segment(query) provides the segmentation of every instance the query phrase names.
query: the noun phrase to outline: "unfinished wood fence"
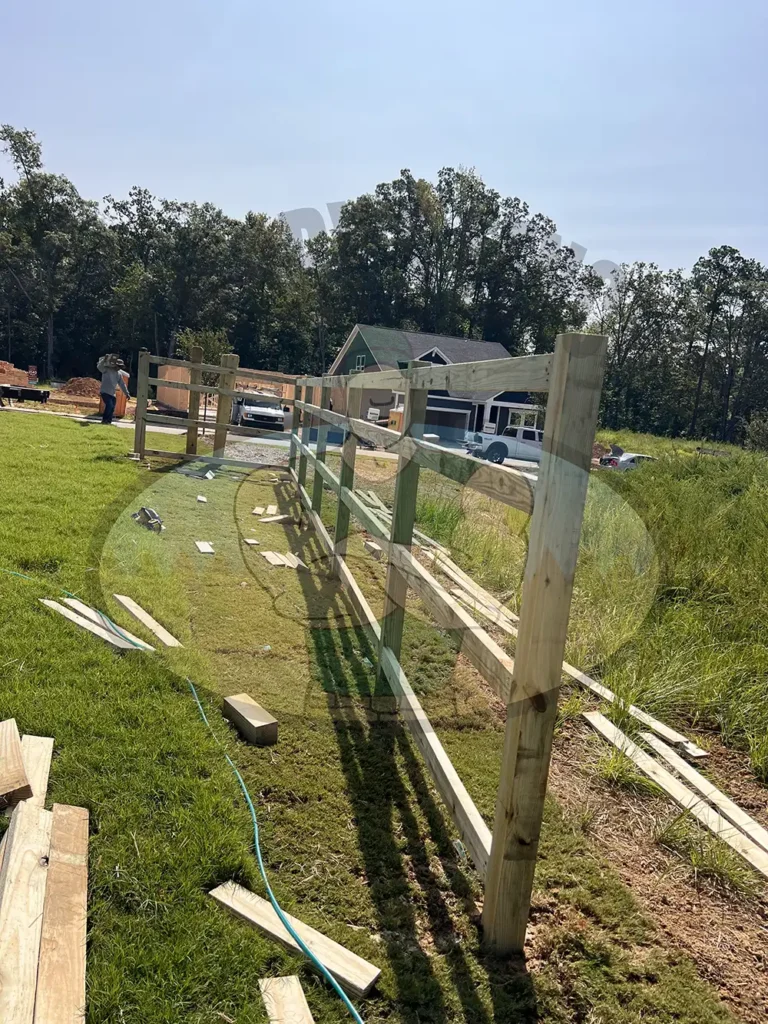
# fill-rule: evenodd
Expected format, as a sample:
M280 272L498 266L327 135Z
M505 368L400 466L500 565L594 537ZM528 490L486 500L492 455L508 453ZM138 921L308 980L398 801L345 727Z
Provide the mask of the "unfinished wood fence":
M575 571L605 361L606 339L595 335L566 334L558 337L553 354L449 365L410 363L408 369L300 379L296 383L290 466L302 504L378 651L378 672L386 678L448 810L485 885L483 920L486 941L499 951L522 951L529 911ZM471 615L414 556L412 546L420 469L427 468L532 516L515 659L510 658ZM494 827L491 833L468 794L399 665L407 590L411 588L438 623L460 635L462 651L507 705L507 720ZM548 393L542 457L535 486L525 474L423 441L428 389L472 391L489 389ZM351 515L385 546L387 575L383 619L378 622L345 560ZM354 492L355 461L358 438L399 455L391 524ZM391 389L405 394L402 434L360 418L363 389ZM339 476L326 466L326 436L330 425L345 431ZM319 517L324 486L339 496L336 523L332 538ZM331 388L346 395L345 413L330 410ZM319 428L315 452L307 446L313 423ZM311 496L306 489L307 465L315 470Z
M285 374L239 368L239 356L233 353L224 354L219 365L204 363L202 348L196 346L191 349L189 360L154 356L144 349L139 353L134 448L140 458L147 456L222 463L228 435L258 437L279 436L279 432L269 428L241 426L230 423L233 399L247 398L252 392L235 389L236 378L285 384L294 384L296 378ZM166 388L190 392L186 417L147 412L151 388ZM187 426L185 453L146 448L146 425ZM150 367L154 365L186 368L191 376L189 382L168 380L150 376ZM200 395L217 395L216 417L211 422L199 418ZM211 426L214 432L212 456L198 455L198 432L200 428ZM202 373L218 376L218 385L202 384ZM280 397L280 404L292 404L292 399Z

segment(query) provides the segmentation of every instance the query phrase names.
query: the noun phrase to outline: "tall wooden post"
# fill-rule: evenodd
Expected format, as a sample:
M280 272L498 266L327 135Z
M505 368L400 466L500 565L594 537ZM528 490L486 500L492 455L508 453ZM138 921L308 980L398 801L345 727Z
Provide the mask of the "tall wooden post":
M302 411L301 426L301 440L304 445L308 446L310 442L312 421L313 417L306 410ZM299 457L298 480L299 486L305 486L306 482L307 466L307 457L301 452ZM305 390L305 399L311 403L314 396L314 388L307 387Z
M197 455L198 426L187 426L186 445L186 454ZM197 420L199 416L200 392L190 391L188 402L188 419ZM203 350L201 346L192 346L189 357L191 364L202 363L203 359ZM190 383L200 385L202 381L202 373L192 365L189 371Z
M607 342L602 336L568 334L557 337L544 428L543 452L536 487L522 597L513 682L513 698L507 709L507 720L490 861L486 881L483 921L485 941L499 953L523 951L539 840L576 563L600 397ZM515 691L539 691L534 698L514 701Z
M334 537L334 555L343 559L346 555L350 518L350 509L341 499L342 488L346 487L352 490L354 486L354 477L357 439L352 430L348 429L342 447L340 473L339 472L340 489ZM348 384L346 391L347 406L345 415L351 419L359 419L362 399L362 386L353 387ZM338 562L334 559L334 572L338 575Z
M224 458L228 429L231 419L232 405L232 396L223 394L225 390L234 391L236 380L236 370L239 365L239 356L234 353L227 353L221 356L220 364L223 369L219 376L219 389L217 399L217 410L214 440L214 457Z
M301 413L296 404L301 401L303 389L297 382L294 386L294 403L292 415L291 432L291 442L289 448L289 469L295 469L297 450L298 450L294 442L298 435L298 429Z
M146 426L145 418L147 409L149 385L149 350L141 349L139 353L137 375L137 395L135 413L135 427L134 450L138 455L140 459L144 459L146 444L145 446Z
M419 474L419 464L407 456L399 455L390 538L391 543L411 547L416 509ZM406 579L390 557L388 565L380 645L380 649L387 647L391 649L396 659L400 658L408 584ZM405 391L402 436L423 437L428 395L427 389L416 389L407 384ZM408 368L429 364L419 361L411 361ZM382 676L382 658L379 655L377 675Z
M327 446L328 422L318 418L317 433L316 462L325 463ZM320 514L321 510L323 491L323 479L315 466L312 497L312 510ZM331 390L329 386L323 385L320 390L319 408L328 410L330 400Z

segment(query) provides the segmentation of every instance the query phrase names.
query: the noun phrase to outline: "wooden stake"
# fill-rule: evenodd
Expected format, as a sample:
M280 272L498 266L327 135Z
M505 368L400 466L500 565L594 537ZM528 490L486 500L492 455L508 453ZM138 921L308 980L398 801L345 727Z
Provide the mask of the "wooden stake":
M294 384L294 405L292 413L291 429L291 433L289 449L289 470L295 470L297 450L295 442L298 438L298 433L299 421L302 415L297 403L301 403L303 389L300 385Z
M339 575L338 559L344 559L346 554L350 520L350 510L342 500L338 503L334 539L334 574ZM340 488L347 487L352 491L354 487L354 479L357 439L352 431L348 429L342 447L340 473L339 472ZM346 415L351 418L359 418L362 398L362 388L346 389L347 407Z
M5 806L31 797L33 793L25 768L20 737L16 721L13 718L0 722L0 806Z
M329 427L326 421L319 419L317 426L318 436L315 457L316 462L313 479L312 502L312 509L320 515L323 491L323 477L316 467L318 463L325 463L327 448L327 436ZM332 390L327 386L323 386L320 390L320 409L328 409Z
M500 953L523 951L539 840L576 562L600 398L607 342L602 336L568 334L558 336L553 361L552 376L545 422L542 458L539 470L524 581L514 675L520 690L537 695L519 702L514 697L509 705L483 916L486 943Z
M137 382L137 394L135 412L134 450L142 460L145 456L146 423L145 418L147 409L149 385L149 352L145 349L140 349L138 357Z
M186 454L197 455L198 441L198 430L197 425L191 425L187 427L186 444ZM194 391L189 392L187 419L196 421L199 416L200 392ZM199 364L203 362L203 348L196 345L191 348L189 356L191 364ZM189 371L191 385L199 385L203 382L201 370L191 365Z
M165 646L174 647L180 647L183 645L174 637L159 623L134 601L130 597L123 595L113 594L114 599L120 604L148 629L157 636Z
M236 370L239 365L239 356L234 353L227 353L221 356L221 365L223 369L219 376L219 386L218 390L216 424L214 436L214 456L223 457L226 447L228 428L230 424L232 408L232 397L224 392L233 391L236 383Z

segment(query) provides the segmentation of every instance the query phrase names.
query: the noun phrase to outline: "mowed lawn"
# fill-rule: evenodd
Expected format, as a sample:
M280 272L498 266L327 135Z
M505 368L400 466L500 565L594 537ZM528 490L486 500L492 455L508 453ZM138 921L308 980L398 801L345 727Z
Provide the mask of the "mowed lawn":
M286 908L382 967L381 984L358 1008L367 1022L684 1022L724 1022L732 1019L686 960L667 948L611 870L599 859L581 825L549 801L536 886L528 961L490 958L480 947L481 888L408 734L399 726L368 721L391 703L375 686L374 656L309 529L257 524L252 507L276 503L283 512L297 509L289 484L270 484L271 471L228 471L204 482L187 467L144 469L127 459L129 432L36 415L0 414L2 493L0 568L34 577L34 582L0 572L0 717L15 716L22 732L56 737L48 800L88 806L91 816L87 1021L156 1024L266 1021L257 979L298 972L317 1023L348 1020L341 1004L305 963L229 916L206 893L230 877L264 894L252 851L252 829L239 787L192 700L186 677L196 683L216 733L242 772L259 813L265 859L276 892ZM408 615L404 664L472 796L491 821L498 775L502 732L449 635L433 627L415 601ZM62 588L101 608L123 625L151 640L111 599L112 592L129 593L183 641L182 650L119 654L41 606L38 597L60 598ZM281 721L278 746L262 749L242 744L220 715L220 696L247 690ZM363 554L361 535L352 537L349 560L375 608L380 600L383 568ZM296 551L310 567L307 573L271 569L244 537L257 537L263 548ZM152 535L129 518L142 503L158 509L167 530ZM199 555L193 541L210 540L216 555ZM156 448L182 440L165 436Z

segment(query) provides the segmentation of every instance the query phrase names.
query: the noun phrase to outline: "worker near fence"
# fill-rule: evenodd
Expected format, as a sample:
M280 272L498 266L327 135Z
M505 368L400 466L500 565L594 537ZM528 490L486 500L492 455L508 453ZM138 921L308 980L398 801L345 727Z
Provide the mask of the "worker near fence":
M104 405L104 410L101 423L107 425L111 425L116 403L116 393L118 386L128 399L130 395L124 379L128 376L124 371L124 362L111 353L101 357L96 365L102 377L100 395Z

